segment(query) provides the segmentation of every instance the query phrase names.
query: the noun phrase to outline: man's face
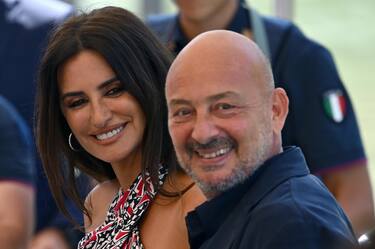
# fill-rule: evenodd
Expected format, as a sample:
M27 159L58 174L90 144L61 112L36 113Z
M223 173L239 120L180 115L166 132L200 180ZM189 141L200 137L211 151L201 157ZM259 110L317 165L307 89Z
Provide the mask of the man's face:
M228 8L232 5L238 3L235 3L239 0L174 0L175 3L184 19L196 22L208 22L216 13L220 13L223 9Z
M198 184L206 195L210 198L242 181L246 178L269 157L273 142L271 100L271 92L260 91L258 82L259 78L257 72L250 72L239 66L228 64L213 63L208 67L190 64L182 70L177 71L175 75L168 78L166 91L169 113L169 129L179 162L184 169Z

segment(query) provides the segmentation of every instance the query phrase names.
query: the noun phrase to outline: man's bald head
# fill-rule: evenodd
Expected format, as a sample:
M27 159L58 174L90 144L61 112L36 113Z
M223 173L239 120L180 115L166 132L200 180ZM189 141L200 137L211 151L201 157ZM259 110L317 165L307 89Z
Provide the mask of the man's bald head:
M258 83L258 87L269 90L274 88L274 82L271 69L268 60L256 44L245 36L231 31L221 30L216 30L203 33L194 38L179 54L174 61L169 71L167 78L167 88L170 83L195 73L199 75L203 71L208 72L214 70L220 70L233 71L233 81L238 77L248 77L254 82Z

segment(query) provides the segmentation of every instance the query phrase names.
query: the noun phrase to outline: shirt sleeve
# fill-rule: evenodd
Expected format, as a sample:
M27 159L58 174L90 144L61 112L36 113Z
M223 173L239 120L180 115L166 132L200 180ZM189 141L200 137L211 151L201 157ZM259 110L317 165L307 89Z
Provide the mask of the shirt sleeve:
M366 159L361 139L358 125L350 98L338 74L333 58L327 49L305 37L296 27L290 30L289 35L284 41L275 72L278 85L285 88L290 99L289 114L283 132L284 145L298 145L304 153L310 169L313 173L321 173L328 170L339 169L354 162Z
M0 180L6 180L19 181L28 184L34 184L34 173L35 175L32 141L31 135L29 130L23 119L18 114L14 108L4 98L0 97Z

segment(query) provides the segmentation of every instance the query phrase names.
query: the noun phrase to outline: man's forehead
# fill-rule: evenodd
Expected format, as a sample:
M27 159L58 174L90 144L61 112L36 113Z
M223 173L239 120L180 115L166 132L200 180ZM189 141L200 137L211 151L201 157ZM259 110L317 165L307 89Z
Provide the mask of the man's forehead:
M243 98L241 92L229 89L225 90L219 89L197 89L197 91L183 91L181 88L181 91L173 92L169 95L168 102L168 106L184 105L209 104L219 101L223 99L228 99L239 100Z
M239 64L223 62L214 62L209 64L201 63L197 62L193 64L188 64L180 65L174 68L169 74L167 78L167 86L172 88L177 87L184 87L187 85L198 84L198 87L201 87L202 85L233 84L236 82L248 82L255 78L257 73L255 70L249 69L248 65Z
M203 35L203 38L199 36L189 43L177 56L172 64L170 73L177 71L179 74L193 71L198 74L202 69L210 71L219 70L221 71L234 69L246 65L250 65L254 63L254 50L252 52L248 43L248 39L237 34L230 34L235 36L235 40L225 32L226 36L222 37L213 35Z

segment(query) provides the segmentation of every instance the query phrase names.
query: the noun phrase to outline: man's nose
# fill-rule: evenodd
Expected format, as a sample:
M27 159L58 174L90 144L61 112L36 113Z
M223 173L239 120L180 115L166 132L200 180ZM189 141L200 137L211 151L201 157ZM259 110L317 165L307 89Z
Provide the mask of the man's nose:
M192 136L193 139L202 144L206 144L207 142L211 141L212 138L217 136L219 134L219 130L214 121L209 115L198 115L196 118L191 136Z

